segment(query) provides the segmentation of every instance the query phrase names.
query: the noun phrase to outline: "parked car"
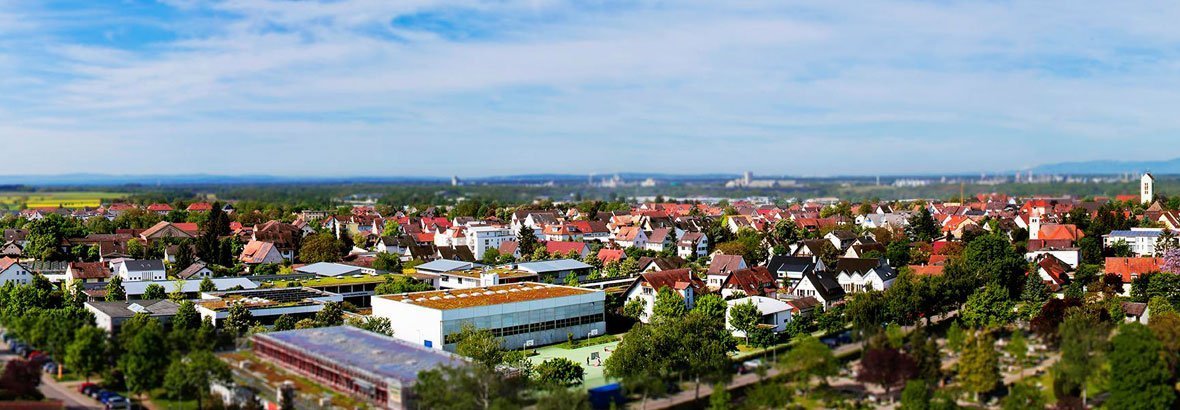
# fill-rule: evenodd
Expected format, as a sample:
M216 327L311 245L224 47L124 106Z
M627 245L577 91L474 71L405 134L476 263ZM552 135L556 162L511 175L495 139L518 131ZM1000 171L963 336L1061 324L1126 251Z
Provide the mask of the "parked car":
M109 394L110 392L104 389L100 388L93 390L89 395L90 397L96 399L96 400L100 398L104 393Z
M86 382L81 384L78 388L78 392L83 394L89 396L90 392L99 388L95 383Z
M57 364L51 360L49 360L42 365L42 368L43 372L48 373L56 373L57 369Z
M125 398L118 394L110 391L110 394L106 396L101 398L100 401L105 404L116 402L114 403L121 402L126 402Z
M123 409L128 408L129 402L128 400L120 396L116 396L104 403L107 410L118 409Z

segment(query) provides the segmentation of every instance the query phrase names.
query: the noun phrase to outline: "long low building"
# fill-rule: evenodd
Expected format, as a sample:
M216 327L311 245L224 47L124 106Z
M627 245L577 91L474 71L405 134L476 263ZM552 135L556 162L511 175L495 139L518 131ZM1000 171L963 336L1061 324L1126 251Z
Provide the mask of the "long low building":
M305 287L303 288L276 288L205 293L196 304L196 309L203 319L210 319L214 326L221 327L229 315L230 307L236 304L244 304L259 323L266 325L272 324L280 315L287 315L297 319L311 317L323 309L324 304L330 302L342 302L344 298L340 295Z
M379 296L373 298L373 315L390 319L396 337L412 343L430 348L454 351L456 341L452 338L466 322L480 329L487 329L504 341L504 347L514 349L547 345L566 341L570 333L579 339L605 334L605 293L597 290L529 282L463 289L431 291Z
M333 390L376 405L382 408L398 409L415 408L412 391L419 372L445 366L467 365L466 360L454 354L428 349L383 335L348 326L329 327L257 334L253 336L253 350L255 355L271 362L285 370L308 378Z

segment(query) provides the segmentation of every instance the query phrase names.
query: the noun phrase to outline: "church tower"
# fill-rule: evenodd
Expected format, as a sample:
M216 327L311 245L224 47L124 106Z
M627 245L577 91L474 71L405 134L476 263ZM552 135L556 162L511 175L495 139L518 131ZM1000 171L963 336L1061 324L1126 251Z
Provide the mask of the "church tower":
M1154 197L1154 176L1149 172L1143 175L1141 179L1141 203L1146 204L1151 203Z

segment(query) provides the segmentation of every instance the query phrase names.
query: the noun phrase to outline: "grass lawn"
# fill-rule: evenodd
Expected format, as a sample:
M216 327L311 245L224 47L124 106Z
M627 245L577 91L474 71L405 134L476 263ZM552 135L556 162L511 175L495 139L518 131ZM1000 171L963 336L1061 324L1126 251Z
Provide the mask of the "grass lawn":
M597 361L593 361L588 366L586 361L592 352L596 352L601 356L603 363L615 349L619 342L614 341L606 343L570 349L564 348L559 345L548 346L537 349L538 354L529 358L534 365L538 365L547 359L559 357L566 358L583 366L585 373L583 386L588 389L609 384L603 374L603 366L596 366Z
M195 399L184 401L177 401L164 398L164 389L155 389L150 394L150 400L157 408L171 410L199 410Z
M298 281L305 286L320 286L343 285L369 283L383 283L388 275L380 275L374 276L366 275L362 275L358 278L350 276L332 277L327 277Z
M593 346L603 344L620 341L620 337L613 335L606 335L602 336L598 336L593 338L582 340L576 340L575 343L576 346L572 346L569 341L556 345L559 347L566 349L574 349Z

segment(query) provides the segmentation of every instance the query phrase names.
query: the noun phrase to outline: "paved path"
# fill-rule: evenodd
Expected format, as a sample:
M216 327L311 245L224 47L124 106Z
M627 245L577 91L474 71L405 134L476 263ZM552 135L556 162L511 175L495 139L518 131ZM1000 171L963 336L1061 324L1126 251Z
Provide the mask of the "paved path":
M664 409L691 403L697 400L695 386L672 395L656 399L650 399L645 403L638 401L629 403L629 407L640 409ZM735 376L727 387L730 391L758 383L763 378L755 373ZM833 348L833 353L837 358L860 351L863 347L863 342L855 342ZM704 384L700 385L700 398L704 399L711 395L713 390L711 385ZM958 314L956 310L936 318L933 322L941 322ZM771 367L766 373L765 378L771 378L781 373L777 368ZM912 330L912 325L904 328L907 333ZM852 388L852 386L842 386L846 388Z

